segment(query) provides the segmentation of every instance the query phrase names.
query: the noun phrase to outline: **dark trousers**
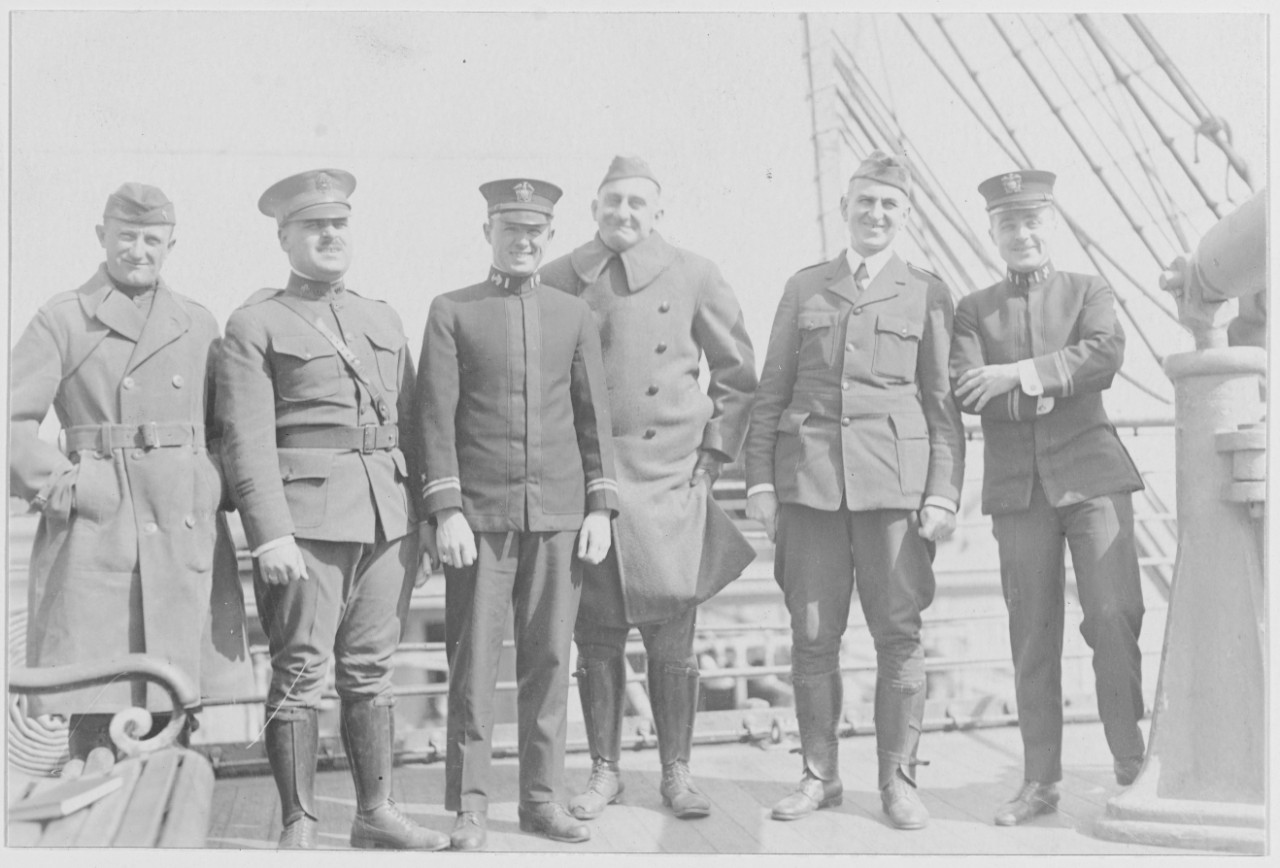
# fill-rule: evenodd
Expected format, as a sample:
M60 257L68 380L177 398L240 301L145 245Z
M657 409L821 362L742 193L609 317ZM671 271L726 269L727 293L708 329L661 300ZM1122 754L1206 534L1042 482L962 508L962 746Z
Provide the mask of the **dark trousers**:
M637 626L646 650L647 667L653 672L668 664L687 669L696 669L698 665L693 649L697 606L691 607L671 619ZM631 627L596 623L579 617L574 634L582 664L622 657Z
M1137 723L1143 713L1139 635L1144 612L1134 537L1132 499L1128 493L1099 496L1061 508L1050 506L1037 477L1028 510L993 516L993 526L999 549L1003 590L1009 613L1009 629L1020 727L1024 745L1025 779L1053 783L1061 779L1062 708L1061 661L1064 624L1064 541L1070 547L1083 619L1080 629L1093 654L1098 707L1109 746L1115 758L1143 755L1144 741Z
M445 807L451 811L487 811L488 802L486 784L491 762L495 688L507 614L514 607L517 683L520 801L527 803L553 801L562 788L566 726L565 719L573 629L581 592L581 562L575 558L577 531L551 532L476 533L477 561L469 568L446 567L446 637L450 667Z
M343 699L374 698L391 692L392 657L400 640L412 590L417 548L411 537L368 544L297 539L310 578L273 586L261 581L255 560L254 585L261 620L268 637L272 663L272 678L267 701L268 708L316 708L320 704L331 653L334 657L336 690Z

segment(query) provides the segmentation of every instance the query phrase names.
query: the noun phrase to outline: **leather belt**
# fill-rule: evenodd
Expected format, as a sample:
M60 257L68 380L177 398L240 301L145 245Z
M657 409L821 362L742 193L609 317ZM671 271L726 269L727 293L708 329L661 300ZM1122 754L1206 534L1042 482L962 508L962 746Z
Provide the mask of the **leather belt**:
M168 448L192 446L203 448L206 444L206 430L204 426L185 423L167 423L152 422L139 425L106 424L74 426L65 430L67 453L71 454L80 451L96 451L104 453L127 448Z
M277 446L283 448L318 448L359 451L366 454L376 451L394 449L398 443L398 429L396 424L383 425L367 425L356 427L303 427L277 430L276 439Z

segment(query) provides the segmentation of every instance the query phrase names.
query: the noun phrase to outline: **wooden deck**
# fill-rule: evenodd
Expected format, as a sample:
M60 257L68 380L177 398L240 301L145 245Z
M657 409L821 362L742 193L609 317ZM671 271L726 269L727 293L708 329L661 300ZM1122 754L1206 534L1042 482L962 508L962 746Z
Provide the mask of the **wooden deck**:
M1120 844L1095 838L1090 831L1118 790L1100 723L1067 724L1064 739L1065 774L1059 811L1018 828L995 827L991 819L994 809L1015 792L1021 780L1021 742L1015 726L924 734L921 756L932 763L920 769L921 793L933 819L924 831L898 831L884 821L875 787L875 738L862 736L843 739L840 745L845 804L792 823L770 820L770 806L788 792L800 774L794 739L765 748L744 744L702 745L695 747L692 766L697 783L714 803L710 818L678 821L662 806L659 794L660 766L656 750L627 751L622 761L626 790L622 801L591 823L592 839L583 845L560 844L519 831L516 817L517 771L515 759L494 759L488 851L522 852L883 854L1101 855L1174 854L1188 851ZM219 779L215 790L208 845L215 848L272 848L279 833L279 809L273 781L264 776ZM444 768L437 764L398 767L395 794L402 807L419 822L447 833L454 817L442 808ZM345 849L355 799L347 771L320 772L317 785L322 847ZM584 786L590 768L590 756L581 752L568 755L566 785L572 793Z

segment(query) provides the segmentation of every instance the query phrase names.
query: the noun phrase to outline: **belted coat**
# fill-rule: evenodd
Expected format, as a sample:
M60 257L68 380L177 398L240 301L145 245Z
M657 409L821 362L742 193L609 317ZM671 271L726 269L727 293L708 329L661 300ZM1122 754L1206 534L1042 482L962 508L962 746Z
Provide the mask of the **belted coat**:
M543 267L542 281L583 298L591 308L600 331L611 412L621 508L615 523L614 540L617 556L587 570L581 606L582 617L613 625L649 623L668 619L709 598L739 576L756 554L704 485L689 486L700 448L714 451L729 461L737 456L745 436L756 380L754 355L737 299L715 265L705 258L672 245L656 232L619 255L597 238ZM618 595L595 593L600 581L620 581L624 612L615 612L609 602ZM706 390L699 385L699 367L704 357L709 371ZM618 576L608 575L615 563Z
M44 505L31 558L29 580L28 664L47 667L143 651L177 665L209 695L242 693L251 688L242 596L234 550L221 512L222 488L217 457L205 446L205 425L210 420L209 361L219 336L216 320L205 308L158 283L148 314L113 286L103 265L81 288L57 295L43 306L17 342L11 356L10 494ZM31 707L37 712L113 712L134 703L162 711L170 707L164 690L121 683L38 698ZM86 442L84 435L68 439L68 429L107 424L144 429L130 446ZM37 435L51 404L70 448L67 453ZM160 443L188 429L185 446L155 446L145 442L145 429L152 424Z

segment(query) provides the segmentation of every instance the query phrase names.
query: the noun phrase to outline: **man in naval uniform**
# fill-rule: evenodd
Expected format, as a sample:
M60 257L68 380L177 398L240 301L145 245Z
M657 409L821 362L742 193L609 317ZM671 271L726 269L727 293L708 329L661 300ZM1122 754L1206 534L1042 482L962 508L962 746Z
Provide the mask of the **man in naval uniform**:
M1083 618L1080 630L1093 653L1098 705L1119 784L1129 785L1141 769L1145 748L1138 722L1143 713L1139 635L1144 612L1134 535L1132 492L1143 489L1142 480L1107 416L1101 397L1123 364L1124 338L1109 285L1099 277L1056 271L1051 260L1051 242L1058 220L1053 200L1054 173L1026 169L992 177L978 186L987 203L991 236L1008 268L1005 280L962 299L957 308L950 371L964 411L980 414L986 452L981 511L992 515L1009 622L1019 723L1024 745L1024 784L1015 798L997 810L996 824L1016 825L1056 808L1061 768L1062 724L1061 662L1064 609L1064 543L1069 544Z
M700 677L693 645L697 606L740 575L755 552L712 497L711 488L724 463L734 460L744 439L756 377L752 348L736 298L716 266L707 259L668 243L656 229L663 214L660 183L646 162L631 156L613 160L591 206L599 231L593 240L546 266L544 280L587 301L600 328L609 392L622 507L616 526L615 552L598 568L588 570L575 636L579 651L578 683L594 765L586 791L571 801L571 811L583 820L596 817L623 792L619 763L626 673L625 646L631 627L638 627L647 653L647 678L663 773L659 792L678 818L705 817L711 804L691 780L689 764ZM710 373L705 393L697 381L703 357Z
M433 850L447 846L448 838L408 820L390 797L394 749L391 659L401 635L418 561L416 508L409 483L417 463L410 411L415 376L400 319L388 305L359 296L343 285L352 250L349 197L356 180L345 171L322 169L291 176L270 187L259 200L259 210L277 222L279 242L292 268L285 288L257 291L229 319L218 367L218 415L224 425L224 463L253 557L255 592L273 663L267 702L266 748L282 801L282 848L314 848L317 834L314 782L318 734L317 714L332 653L336 652L336 688L341 700L342 735L356 790L357 811L350 835L351 846Z
M143 651L177 665L205 695L221 669L223 686L235 694L251 686L242 595L225 517L218 511L223 492L210 432L209 358L220 334L216 321L202 305L172 291L159 274L174 243L175 207L157 187L128 182L109 196L97 232L106 260L82 287L52 297L25 330L11 354L10 493L28 500L41 514L29 570L28 664L41 667L93 661ZM111 747L108 728L112 713L132 705L162 711L172 706L161 688L122 682L33 699L32 711L69 716L69 754L83 760L94 747ZM65 452L37 435L51 404L65 437Z
M851 247L831 261L802 270L788 280L776 314L746 446L748 516L759 520L776 543L775 572L790 613L793 637L792 670L804 768L799 786L772 809L775 820L791 820L842 802L836 731L843 707L839 652L855 582L877 656L874 715L882 808L897 828L916 829L927 825L928 814L916 791L915 767L926 691L920 615L934 597L933 542L953 533L963 474L964 434L947 375L953 308L949 290L937 276L900 260L891 247L910 214L911 171L901 158L875 151L858 167L841 202Z
M513 610L518 688L519 828L572 844L589 840L589 830L561 805L571 640L582 584L582 563L598 564L610 548L610 518L618 508L606 388L598 335L587 304L540 283L538 269L553 232L550 221L561 189L542 181L514 177L480 186L489 208L484 233L493 253L487 279L433 299L422 346L417 408L426 471L421 480L426 513L436 525L436 550L446 573L446 638L450 669L445 807L458 813L451 841L456 850L475 850L485 843L495 686L507 618Z

